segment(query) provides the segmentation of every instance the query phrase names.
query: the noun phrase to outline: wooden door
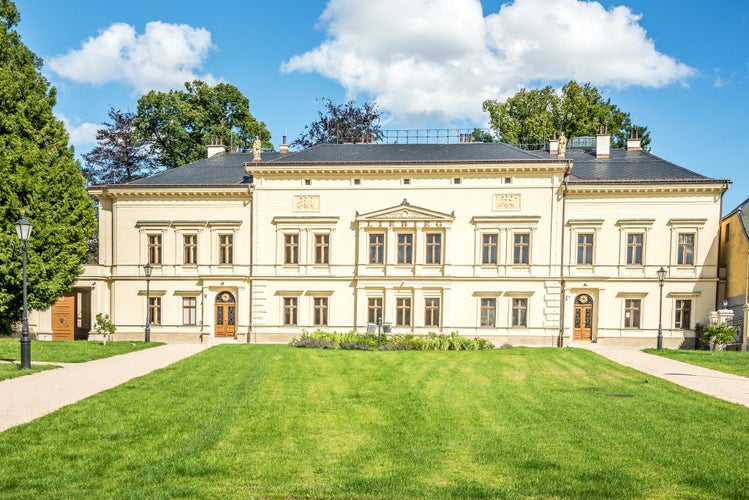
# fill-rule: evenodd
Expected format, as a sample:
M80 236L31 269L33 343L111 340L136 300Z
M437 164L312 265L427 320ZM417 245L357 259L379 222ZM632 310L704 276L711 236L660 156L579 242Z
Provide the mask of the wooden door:
M75 326L74 322L75 316L75 294L69 294L59 298L56 303L52 306L52 332L53 340L66 340L70 341L74 340L74 336Z
M234 296L229 292L222 292L217 295L215 306L215 330L214 335L217 337L233 337L235 333L236 313L236 304Z
M592 340L592 328L593 306L593 302L590 296L583 294L577 297L575 301L573 317L573 340L578 341L588 341Z

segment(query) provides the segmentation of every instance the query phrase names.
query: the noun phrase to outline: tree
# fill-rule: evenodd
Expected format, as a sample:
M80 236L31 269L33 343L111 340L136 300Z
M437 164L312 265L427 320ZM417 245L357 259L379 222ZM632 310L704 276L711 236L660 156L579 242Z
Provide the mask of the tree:
M139 137L135 135L134 122L135 114L130 112L124 112L110 108L108 115L112 122L103 122L104 127L97 130L96 136L97 144L89 153L82 155L85 161L85 165L81 172L90 184L103 184L126 183L149 175L154 172L154 163L149 151L148 145Z
M611 133L614 147L624 147L633 128L637 130L638 135L642 140L643 147L647 147L651 141L647 127L641 126L634 127L629 114L621 110L609 100L605 100L598 89L587 83L582 86L571 80L558 92L550 86L539 89L528 90L523 88L518 93L501 103L495 100L485 100L482 109L490 114L490 127L504 142L526 146L543 146L554 132L563 132L566 137L595 136L602 126Z
M28 244L28 304L31 309L45 309L70 288L81 269L82 260L88 248L88 242L95 228L94 206L84 187L84 181L62 122L55 118L52 111L56 101L56 91L40 73L42 61L24 45L14 28L21 18L14 3L8 0L0 0L0 222L0 317L7 323L20 319L22 308L22 268L20 247L13 224L23 216L34 225Z
M272 147L270 140L271 135L263 122L258 122L250 112L249 100L232 84L220 83L212 87L200 80L185 83L186 91L174 90L167 92L151 91L139 99L134 124L137 138L149 143L157 163L167 168L174 168L206 157L208 143L216 138L221 139L226 146L234 146L244 149L251 149L256 136L260 137L264 147Z
M290 145L304 148L323 143L342 143L375 142L383 138L383 134L380 124L381 114L376 103L366 103L357 107L354 102L350 100L344 104L335 104L329 99L323 98L318 100L323 104L324 111L318 111L319 119L306 126L302 134Z

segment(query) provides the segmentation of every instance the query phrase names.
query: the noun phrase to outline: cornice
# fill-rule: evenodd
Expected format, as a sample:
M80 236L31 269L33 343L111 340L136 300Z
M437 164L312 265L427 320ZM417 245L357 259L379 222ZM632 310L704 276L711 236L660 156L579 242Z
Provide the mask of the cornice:
M566 187L566 195L607 195L618 196L641 195L691 195L695 194L706 195L720 195L726 191L727 186L724 182L717 183L713 182L697 183L680 183L676 182L668 184L652 183L639 181L630 183L613 183L609 184L599 183L584 184L580 183L568 183Z
M242 185L180 185L158 186L153 185L121 186L114 185L101 187L93 187L88 189L89 194L99 199L136 199L181 198L193 198L232 197L247 198L251 197L251 185L244 184Z

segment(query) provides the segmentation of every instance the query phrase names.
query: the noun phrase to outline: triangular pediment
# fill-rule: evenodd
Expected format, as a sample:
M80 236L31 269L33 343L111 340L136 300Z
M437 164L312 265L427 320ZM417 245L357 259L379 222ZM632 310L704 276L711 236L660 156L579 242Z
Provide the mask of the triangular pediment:
M405 199L399 205L363 214L357 214L357 220L383 220L394 221L411 220L434 221L443 221L450 222L454 220L454 214L448 214L412 205Z

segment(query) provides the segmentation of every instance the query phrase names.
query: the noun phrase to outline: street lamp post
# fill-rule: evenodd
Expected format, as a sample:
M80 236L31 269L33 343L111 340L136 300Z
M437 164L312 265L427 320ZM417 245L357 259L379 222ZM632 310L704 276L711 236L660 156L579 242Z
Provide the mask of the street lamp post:
M150 325L151 321L150 314L150 280L153 268L149 261L147 264L143 266L146 279L147 288L146 291L146 315L145 338L145 342L150 344Z
M659 315L659 319L657 339L657 349L661 351L663 343L662 322L662 309L663 287L667 272L662 266L657 272L659 282L660 292Z
M27 302L27 271L26 267L27 259L27 242L31 234L33 227L29 221L22 217L14 225L18 237L21 243L22 254L23 296L23 308L22 331L20 343L21 349L21 369L31 369L31 342L29 336Z

